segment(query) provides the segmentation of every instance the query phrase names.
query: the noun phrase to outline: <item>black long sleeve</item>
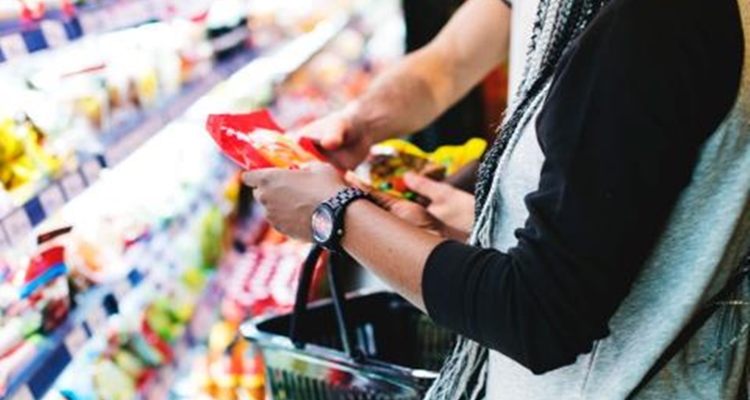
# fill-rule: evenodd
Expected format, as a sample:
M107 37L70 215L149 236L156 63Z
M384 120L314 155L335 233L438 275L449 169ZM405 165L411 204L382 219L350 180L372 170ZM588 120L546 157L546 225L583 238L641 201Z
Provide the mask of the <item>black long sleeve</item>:
M608 321L627 294L632 283L656 243L680 193L688 185L702 144L721 122L736 100L742 67L743 37L736 0L718 0L708 3L701 0L615 0L606 7L562 59L537 123L538 140L545 158L538 189L524 198L530 217L516 232L517 244L506 253L453 242L442 243L430 254L423 276L424 301L432 319L515 360L537 374L575 362L577 355L590 351L595 340L608 336Z

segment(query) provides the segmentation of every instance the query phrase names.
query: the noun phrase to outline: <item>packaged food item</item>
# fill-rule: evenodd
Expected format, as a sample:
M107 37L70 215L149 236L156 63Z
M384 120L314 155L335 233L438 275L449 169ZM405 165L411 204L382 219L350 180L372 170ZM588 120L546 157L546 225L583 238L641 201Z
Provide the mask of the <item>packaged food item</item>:
M475 138L459 146L443 146L431 153L424 152L413 144L403 140L389 140L374 146L367 160L358 170L358 176L375 189L397 197L418 201L425 201L407 187L403 178L405 174L410 172L425 176L435 180L441 180L455 173L467 164L480 158L486 148L487 144L484 140Z
M60 167L60 161L44 149L45 137L35 124L24 114L20 120L7 118L0 120L0 184L10 192L18 190L43 178L47 175L58 171Z
M246 114L217 114L209 116L206 127L212 137L226 155L241 167L247 170L265 168L279 168L296 169L313 162L326 160L316 149L312 139L306 138L296 141L284 135L282 130L275 122L266 110Z
M42 313L43 318L42 331L46 333L51 332L64 322L72 305L69 294L70 290L67 278L69 269L65 261L65 247L61 245L58 238L68 233L71 228L62 228L40 235L38 239L39 247L36 254L31 258L25 272L19 294L20 299L28 302L31 307Z

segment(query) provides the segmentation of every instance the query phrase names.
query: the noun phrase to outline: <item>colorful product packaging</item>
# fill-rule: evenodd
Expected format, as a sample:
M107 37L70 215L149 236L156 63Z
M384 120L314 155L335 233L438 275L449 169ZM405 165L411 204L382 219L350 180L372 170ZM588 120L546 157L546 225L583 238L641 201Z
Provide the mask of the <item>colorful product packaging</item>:
M278 126L266 109L246 114L215 114L208 117L206 128L211 136L227 156L245 170L265 168L278 168L297 169L307 164L326 160L316 148L315 143L309 138L295 140L284 135L283 129Z

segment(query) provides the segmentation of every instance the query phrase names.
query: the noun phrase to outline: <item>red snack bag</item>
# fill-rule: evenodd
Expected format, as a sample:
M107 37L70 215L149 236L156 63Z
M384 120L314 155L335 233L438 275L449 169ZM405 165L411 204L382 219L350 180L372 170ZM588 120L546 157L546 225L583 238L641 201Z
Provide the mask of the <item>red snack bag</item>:
M245 170L265 168L281 168L296 169L308 163L318 161L325 161L324 157L316 150L314 142L308 138L302 138L298 142L283 135L283 130L275 122L267 110L263 110L246 114L215 114L208 117L206 128L212 137L226 155Z

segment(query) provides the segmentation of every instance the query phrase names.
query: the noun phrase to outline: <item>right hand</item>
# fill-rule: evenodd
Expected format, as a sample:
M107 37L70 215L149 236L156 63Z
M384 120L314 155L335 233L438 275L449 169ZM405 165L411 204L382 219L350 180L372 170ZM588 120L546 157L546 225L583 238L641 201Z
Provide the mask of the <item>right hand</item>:
M308 137L318 141L321 148L321 152L329 162L339 168L351 170L357 167L367 156L373 143L372 135L357 124L355 106L350 106L311 123L290 133L293 137Z

